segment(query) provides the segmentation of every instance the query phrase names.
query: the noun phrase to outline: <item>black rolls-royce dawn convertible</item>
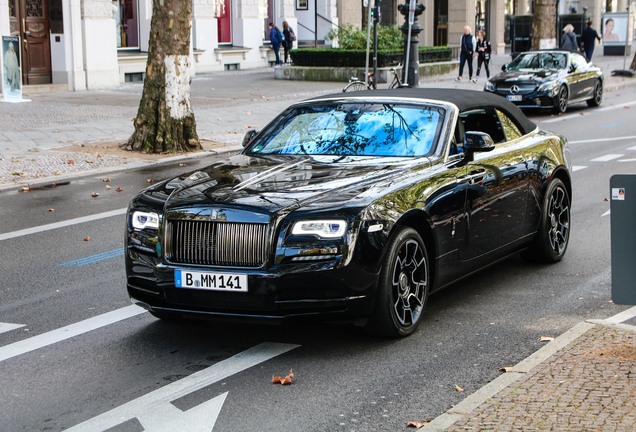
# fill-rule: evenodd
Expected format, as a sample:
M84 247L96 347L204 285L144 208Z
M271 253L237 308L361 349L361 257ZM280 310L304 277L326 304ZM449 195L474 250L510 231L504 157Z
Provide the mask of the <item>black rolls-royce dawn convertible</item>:
M125 255L128 293L133 301L165 320L187 316L274 320L315 317L325 320L351 320L377 335L396 337L411 334L421 321L429 294L519 251L530 260L557 262L565 255L570 233L571 178L569 150L563 137L539 129L515 105L491 93L449 89L402 89L333 94L308 100L289 107L258 133L247 133L242 153L197 171L153 185L132 198L127 215Z

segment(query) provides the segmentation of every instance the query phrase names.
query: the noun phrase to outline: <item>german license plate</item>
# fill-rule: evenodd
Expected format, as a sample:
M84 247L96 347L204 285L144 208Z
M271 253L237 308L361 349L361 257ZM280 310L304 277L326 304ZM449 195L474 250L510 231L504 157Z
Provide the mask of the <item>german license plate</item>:
M215 272L200 272L180 270L175 270L175 286L178 288L183 288L207 290L231 292L248 292L248 279L246 274L238 274Z
M522 101L523 98L522 95L509 95L505 97L510 101L514 102L518 101Z

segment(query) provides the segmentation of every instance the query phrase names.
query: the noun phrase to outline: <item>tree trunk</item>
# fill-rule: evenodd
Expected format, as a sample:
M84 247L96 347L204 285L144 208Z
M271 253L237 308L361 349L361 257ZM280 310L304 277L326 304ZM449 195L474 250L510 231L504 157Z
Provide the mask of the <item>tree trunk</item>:
M134 121L135 130L125 146L129 149L146 153L183 152L200 150L201 146L196 130L196 123L190 101L190 38L192 2L181 0L153 0L153 4L148 56L143 91L137 115Z
M531 50L559 48L559 34L556 33L556 17L557 13L556 6L556 0L535 0L533 12L532 35Z

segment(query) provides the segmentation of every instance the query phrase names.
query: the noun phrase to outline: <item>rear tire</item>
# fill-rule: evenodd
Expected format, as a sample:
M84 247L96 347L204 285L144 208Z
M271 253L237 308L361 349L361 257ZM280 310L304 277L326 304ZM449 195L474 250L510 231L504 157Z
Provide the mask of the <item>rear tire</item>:
M366 326L366 331L377 336L394 338L407 336L414 332L421 321L429 291L430 278L429 259L425 245L419 233L413 229L408 227L398 228L389 241L377 287L374 311Z
M350 83L343 89L343 92L362 91L367 89L367 85L364 82L360 81L354 81Z
M567 87L563 85L560 88L558 93L553 102L554 106L553 110L555 114L561 114L566 112L568 104L568 100L569 94Z
M597 107L601 105L603 94L603 86L602 81L598 80L595 85L592 98L586 101L588 107Z
M528 260L535 262L552 263L560 261L566 252L569 241L570 227L570 198L565 184L559 179L555 178L549 183L544 199L542 211L542 215L538 231L534 240L529 249L523 253L523 257Z

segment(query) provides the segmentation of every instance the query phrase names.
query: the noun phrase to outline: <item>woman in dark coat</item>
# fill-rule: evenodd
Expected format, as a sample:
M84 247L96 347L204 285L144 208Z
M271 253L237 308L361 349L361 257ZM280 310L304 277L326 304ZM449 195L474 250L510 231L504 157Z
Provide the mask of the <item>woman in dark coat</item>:
M289 63L289 52L293 47L293 43L296 38L294 32L287 22L288 21L283 21L282 25L283 29L284 40L282 44L284 49L284 63Z

